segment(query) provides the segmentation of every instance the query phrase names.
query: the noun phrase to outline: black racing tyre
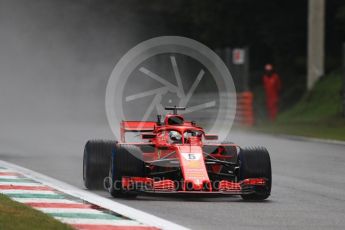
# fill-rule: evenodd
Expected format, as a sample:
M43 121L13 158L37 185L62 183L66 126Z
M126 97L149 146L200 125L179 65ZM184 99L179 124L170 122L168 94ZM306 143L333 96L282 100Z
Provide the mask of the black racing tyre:
M112 182L109 188L110 194L114 197L121 197L132 198L137 196L137 192L135 192L135 188L131 191L126 191L122 189L122 177L124 176L141 177L145 176L145 167L142 156L142 151L137 146L131 145L117 145L112 155L111 166L109 172L109 176Z
M241 195L244 200L263 200L267 199L270 195L271 191L272 180L271 165L270 157L268 152L265 148L261 147L254 148L245 148L240 150L239 157L239 162L240 166L239 173L239 179L242 180L249 178L267 178L267 185L263 187L258 185L255 189L255 193Z
M83 164L83 179L85 187L89 189L103 189L103 184L104 178L108 176L108 170L110 166L111 157L111 153L116 144L116 141L96 140L89 140L85 145L84 151Z

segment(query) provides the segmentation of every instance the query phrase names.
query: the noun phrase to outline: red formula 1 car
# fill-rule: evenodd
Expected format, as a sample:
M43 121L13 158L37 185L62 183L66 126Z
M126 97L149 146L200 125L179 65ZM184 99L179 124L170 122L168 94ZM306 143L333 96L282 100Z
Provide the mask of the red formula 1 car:
M213 195L241 195L244 200L264 200L270 196L272 180L271 173L271 166L269 154L265 148L242 148L231 142L215 143L218 138L216 135L205 134L204 130L193 122L185 121L183 116L177 114L178 110L185 109L180 107L167 107L166 110L173 110L173 114L168 114L162 123L159 114L157 122L124 121L121 125L121 142L114 141L92 140L86 143L84 152L83 169L83 177L85 186L89 189L104 187L115 197L134 197L140 193L153 194L174 194ZM136 143L130 143L125 141L126 132L139 132L143 141Z

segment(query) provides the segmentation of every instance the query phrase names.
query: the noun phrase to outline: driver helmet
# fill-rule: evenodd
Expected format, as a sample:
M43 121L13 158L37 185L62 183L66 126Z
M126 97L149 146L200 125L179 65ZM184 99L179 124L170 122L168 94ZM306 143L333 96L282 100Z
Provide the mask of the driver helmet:
M176 131L170 131L169 134L170 139L174 141L181 141L182 137L180 133Z

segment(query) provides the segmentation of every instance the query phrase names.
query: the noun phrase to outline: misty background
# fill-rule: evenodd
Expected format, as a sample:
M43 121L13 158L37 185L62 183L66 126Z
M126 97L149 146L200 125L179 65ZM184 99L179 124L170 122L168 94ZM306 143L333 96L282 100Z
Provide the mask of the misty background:
M104 97L106 82L117 60L132 46L136 44L140 26L136 17L128 13L121 5L110 9L104 4L97 4L85 1L56 1L52 0L28 1L0 1L0 89L1 123L30 121L49 122L74 121L96 119L104 119Z
M126 5L126 1L118 1L114 5L112 1L75 1L35 0L31 1L15 0L0 0L0 139L1 145L0 160L14 161L19 164L60 179L72 175L77 176L80 180L78 185L82 187L82 157L84 144L90 138L113 138L105 117L105 90L108 79L115 65L124 53L146 37L140 35L143 30L142 23L136 14ZM63 165L65 170L60 170Z
M273 62L282 78L285 88L283 95L283 109L297 101L302 95L305 89L306 37L307 13L307 0L279 1L240 1L236 0L226 1L186 1L180 0L170 1L148 0L76 0L72 1L62 0L0 0L0 123L27 121L65 122L65 118L72 121L89 120L105 120L104 109L104 96L107 80L116 63L130 48L147 39L164 35L177 35L189 37L205 44L214 49L230 46L237 47L246 46L250 48L250 86L252 90L261 86L261 76L265 62ZM345 37L345 5L342 1L328 0L326 11L326 55L326 71L333 70L340 66L341 58L340 45Z
M203 43L213 49L228 47L250 47L250 88L255 94L259 88L262 92L261 78L264 64L272 61L283 80L282 110L290 106L300 99L305 91L307 4L307 0L277 1L221 0L216 2L209 0L172 1L142 0L0 0L0 120L1 138L11 140L16 147L21 140L35 138L31 142L38 143L41 138L48 139L54 145L53 134L66 135L72 129L79 141L75 145L82 146L85 139L99 137L113 137L107 126L104 104L105 91L108 78L119 59L131 48L141 42L150 38L165 35L185 36ZM328 0L326 10L326 72L339 68L341 61L340 45L345 38L345 5L344 1ZM106 133L97 133L96 128L89 128L81 132L81 128L93 125L103 124L107 127Z

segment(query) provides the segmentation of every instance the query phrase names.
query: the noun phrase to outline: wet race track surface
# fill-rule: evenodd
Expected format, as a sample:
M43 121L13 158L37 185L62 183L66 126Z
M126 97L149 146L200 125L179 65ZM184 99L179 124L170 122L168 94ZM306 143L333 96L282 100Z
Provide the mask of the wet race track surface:
M252 146L259 145L267 147L271 155L273 175L272 196L265 202L244 202L238 197L209 198L161 197L147 197L141 196L134 200L124 200L111 198L107 192L99 191L94 192L110 199L147 212L193 229L342 229L345 224L344 216L345 212L345 146L343 145L294 140L239 131L232 131L231 139L242 146ZM82 176L82 162L83 148L87 139L98 138L111 138L112 134L104 121L92 125L88 123L54 124L42 124L38 123L11 125L2 129L0 139L0 159L25 167L79 187L83 189Z

